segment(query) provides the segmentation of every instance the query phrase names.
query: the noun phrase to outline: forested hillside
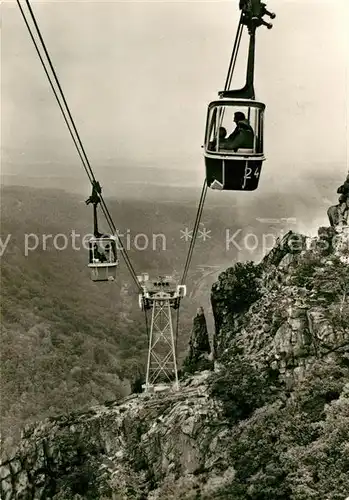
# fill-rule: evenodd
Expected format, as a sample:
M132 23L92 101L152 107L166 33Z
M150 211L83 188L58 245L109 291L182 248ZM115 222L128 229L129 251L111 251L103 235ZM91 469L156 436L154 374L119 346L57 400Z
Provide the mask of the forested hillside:
M84 199L61 190L47 190L19 187L2 188L1 226L2 256L1 260L2 394L2 434L9 444L21 427L28 422L123 396L129 392L132 381L144 372L147 349L147 338L143 313L139 310L137 290L121 257L116 283L94 283L90 281L87 265L89 252L83 247L83 237L92 232L92 206L85 206ZM134 202L107 200L116 224L124 235L123 240L137 273L145 271L151 274L181 274L189 243L181 239L181 230L191 226L195 217L195 200L174 210L173 205L161 202ZM214 277L208 265L228 261L235 254L225 255L224 239L217 246L217 238L199 242L189 277L190 301L183 301L178 342L180 360L184 356L190 331L192 315L203 299L209 302L208 288ZM219 224L213 219L216 231L224 232L224 220ZM102 216L100 229L108 230ZM146 240L144 234L150 242L143 250ZM160 236L153 241L153 234Z
M82 247L82 237L92 232L92 208L85 205L83 197L59 190L15 186L2 188L1 213L2 261L1 265L2 339L2 433L11 442L13 435L27 422L121 396L129 391L130 382L144 371L147 343L143 314L138 308L138 295L121 258L117 282L97 284L90 281L87 265L88 252ZM220 197L211 191L204 211L200 228L209 231L207 238L198 238L188 279L189 300L182 301L179 342L179 361L184 358L192 322L197 307L203 305L206 312L210 313L209 290L219 272L238 259L257 259L269 249L263 248L263 234L276 235L290 227L312 224L312 214L318 213L318 203L308 206L307 217L299 218L306 198L300 190L298 204L292 207L291 196L284 192L281 196L253 198L251 194ZM189 243L183 237L183 230L192 228L195 219L197 199L194 191L175 204L173 189L168 188L168 194L161 188L155 200L106 200L116 224L124 236L123 240L137 273L181 275ZM258 243L257 247L246 248L244 236L253 233ZM236 246L226 240L237 231ZM207 315L211 338L213 333L213 319ZM262 221L277 212L281 219ZM318 190L327 194L328 188L326 183ZM153 244L153 235L160 235ZM75 248L71 236L75 234ZM101 229L108 230L102 223ZM138 248L135 243L138 234Z
M17 189L3 191L2 237L12 236L2 257L2 315L1 319L2 333L2 406L2 431L4 436L12 435L14 431L30 420L120 397L128 392L129 384L120 380L129 378L141 367L146 346L146 337L135 294L129 292L124 270L120 270L122 279L112 284L106 283L98 284L90 282L86 264L87 250L76 251L69 247L61 251L54 248L52 242L48 238L46 249L43 245L43 235L69 234L72 228L78 228L78 221L84 220L83 213L84 206L63 192L44 192ZM25 237L34 233L40 241L36 250L25 252ZM28 245L34 247L36 240L34 236L28 236ZM80 233L89 233L87 223Z

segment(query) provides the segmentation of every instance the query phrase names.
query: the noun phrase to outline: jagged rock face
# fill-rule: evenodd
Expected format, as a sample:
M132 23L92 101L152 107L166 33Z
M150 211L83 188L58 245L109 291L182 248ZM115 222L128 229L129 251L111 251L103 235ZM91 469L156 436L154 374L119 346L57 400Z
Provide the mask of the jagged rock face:
M338 232L331 228L320 228L318 237L310 240L291 232L287 234L259 265L262 277L258 281L260 296L251 306L247 312L231 312L224 282L220 281L213 287L212 300L216 322L215 343L217 358L234 346L263 366L279 372L281 380L286 380L289 387L297 380L301 379L306 369L318 358L337 355L349 349L349 273L347 265L349 246L349 228Z
M348 224L349 210L349 172L345 181L338 189L336 193L340 194L338 201L338 205L330 206L327 212L331 226L345 226Z
M205 478L208 495L221 468L229 470L226 474L229 480L234 472L228 466L226 455L225 437L230 434L226 425L217 426L218 409L214 402L208 400L205 388L205 379L209 373L203 372L178 393L148 396L144 394L127 398L122 404L94 408L87 412L49 420L36 427L29 428L24 432L22 444L18 452L1 466L1 500L18 499L46 499L65 500L82 498L91 499L106 499L147 498L150 491L154 500L161 498L154 487L166 478L175 480L190 475L188 480L192 487L200 483L200 473L205 470Z
M201 307L197 310L197 315L194 317L192 330L189 342L189 351L184 363L186 371L191 372L210 368L211 364L209 357L211 350L206 320L203 308Z
M89 411L51 419L24 431L21 445L14 455L5 460L0 470L1 499L103 500L167 500L180 498L184 500L230 498L230 488L237 483L238 499L254 498L260 487L260 478L267 478L265 491L269 491L271 478L278 468L284 472L274 480L282 482L287 474L287 496L281 488L279 496L257 496L262 499L302 500L310 498L320 498L316 486L308 472L313 454L333 469L331 475L340 470L338 483L344 492L348 480L345 475L347 459L349 387L341 394L343 384L336 385L337 376L332 376L331 368L345 374L345 369L336 364L336 359L349 352L349 272L348 261L349 231L322 227L317 238L310 240L289 232L257 267L252 264L225 271L212 289L212 302L216 325L214 344L219 385L219 363L229 372L229 360L233 366L241 355L245 372L253 383L241 394L241 384L235 380L233 406L239 398L245 412L248 397L248 417L233 423L226 421L223 401L208 397L209 372L203 372L181 382L181 391L177 393L132 395L122 402L93 408ZM294 436L303 435L304 399L294 390L306 380L307 374L321 359L329 368L325 377L314 383L316 391L332 378L324 397L330 403L338 397L337 403L327 405L327 421L316 407L320 421L310 419L305 425L304 439L308 439L305 445L302 441L293 449ZM266 400L261 389L263 407L254 407L256 387L264 387L257 375L272 372L282 388L277 399ZM196 359L209 350L205 317L199 313L194 322L191 358ZM268 453L272 453L279 438L281 455L263 464L259 443L268 446L268 434L274 431ZM341 449L343 459L338 468L331 454L326 455L326 445L331 450ZM342 498L332 486L328 485L326 500ZM294 414L295 435L288 426L289 408ZM316 440L321 432L325 433L326 443ZM252 473L246 470L245 460L255 468ZM286 421L283 435L280 439L280 428ZM230 388L223 385L221 393L229 392ZM240 494L241 488L249 492L247 496ZM323 478L327 471L320 471L318 476ZM303 461L298 471L296 463ZM225 497L220 493L226 487Z

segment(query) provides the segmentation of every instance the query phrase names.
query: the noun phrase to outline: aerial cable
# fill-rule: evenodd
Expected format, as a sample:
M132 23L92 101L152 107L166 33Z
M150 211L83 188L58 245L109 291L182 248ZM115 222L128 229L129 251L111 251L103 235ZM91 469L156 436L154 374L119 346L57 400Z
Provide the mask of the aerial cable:
M38 45L32 32L32 30L27 20L24 12L19 0L16 0L26 25L31 38L43 67L57 101L62 113L64 119L67 126L83 165L91 183L92 183L93 179L90 174L84 158L80 150L79 149L78 144L74 135L72 129L66 116L62 105L59 99L58 95L48 71L39 49Z
M77 130L69 108L67 103L61 86L47 49L37 22L29 1L30 0L25 0L27 6L39 38L51 70L63 101L74 131L76 135L78 142L83 154L90 173L91 178L96 181L86 153ZM16 1L19 3L19 0Z
M199 227L203 210L206 197L207 189L207 182L205 178L198 206L198 208L194 225L192 238L190 244L186 260L182 277L180 282L181 286L185 284L193 253ZM179 330L179 306L177 312L175 334L175 352L177 358L177 350Z
M186 272L188 272L190 265L191 260L195 245L199 227L203 210L207 191L207 186L206 179L205 179L202 191L197 214L195 224L194 223L193 237L191 242L192 244L190 250L190 254L187 266L187 268Z
M177 355L178 353L178 346L179 328L179 311L180 311L179 307L178 307L176 315L176 320L175 337L175 351L176 359L178 359Z
M204 204L207 190L207 183L205 178L201 194L197 212L193 230L193 232L187 257L184 268L183 274L181 280L181 285L185 284L185 283L190 265L193 252L196 240L198 230L200 222Z
M77 130L62 89L42 36L34 14L30 5L29 0L25 0L32 19L51 70L58 88L62 100L65 106L65 111L57 93L44 61L21 4L20 0L16 0L22 15L43 67L52 89L62 113L64 119L79 155L90 182L94 186L97 181L96 180L91 166ZM142 290L138 281L135 271L118 235L118 232L109 211L101 194L100 197L103 213L112 231L116 236L119 244L119 249L124 259L132 277L139 291ZM66 113L67 113L70 119L71 125L69 123Z
M47 49L31 6L29 0L25 0L27 6L43 49L48 63L63 102L64 106L62 104L49 73L23 9L19 0L16 1L18 5L45 72L57 101L62 113L64 119L90 182L94 187L97 182L87 156L66 100L61 86ZM100 192L99 193L101 208L106 219L111 229L116 236L119 244L119 249L124 259L132 277L139 291L144 293L140 285L133 267L119 237L118 232L112 218L107 206ZM185 282L192 257L204 204L207 190L207 184L205 179L199 204L191 242L182 278L181 283ZM176 333L176 346L177 342L179 325L179 308L177 312ZM147 335L149 339L148 318L145 310L145 318ZM66 115L69 115L70 123Z
M41 62L43 66L63 115L63 116L83 164L85 170L92 185L96 184L96 180L91 167L86 153L77 130L62 89L52 63L33 12L30 5L29 0L25 0L27 5L44 51L59 90L62 99L71 122L72 126L68 125L68 120L63 109L63 108L48 72L38 47L19 0L16 0L19 6L27 27L39 56ZM140 291L140 286L135 272L119 237L111 216L101 194L100 195L102 210L110 227L117 237L119 245L119 249L124 259L133 279ZM72 127L76 135L77 139L73 136ZM79 143L81 150L81 152L78 146Z
M189 267L191 262L193 252L196 240L200 222L203 209L205 201L207 190L207 183L205 178L201 194L197 212L193 230L193 234L192 236L188 253L184 268L183 274L181 280L181 285L185 284Z
M147 310L144 306L145 323L146 329L146 333L148 341L149 341L149 328L148 321Z
M204 184L202 190L195 222L190 246L181 281L181 285L185 283L187 275L191 261L199 227L206 196L207 188L207 182L205 178ZM241 13L237 31L234 42L232 54L230 61L226 80L224 90L229 90L235 68L243 31L243 13ZM220 118L221 123L223 119L223 113Z
M234 43L231 59L229 65L227 76L225 84L224 91L225 91L229 90L235 68L237 57L239 50L242 36L243 28L243 24L242 22L243 16L242 12L241 14L237 31Z

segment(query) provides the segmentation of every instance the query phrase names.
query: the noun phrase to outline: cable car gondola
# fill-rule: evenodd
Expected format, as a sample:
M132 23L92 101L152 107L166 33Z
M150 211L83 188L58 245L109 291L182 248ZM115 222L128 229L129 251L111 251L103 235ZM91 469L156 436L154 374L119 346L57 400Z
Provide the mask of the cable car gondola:
M91 277L92 281L114 281L116 278L116 272L118 264L116 249L116 237L109 235L104 235L98 238L94 237L89 240L89 262L88 266L91 270Z
M257 189L263 161L265 160L264 149L264 116L265 104L255 100L255 95L253 81L254 77L255 33L257 26L264 25L271 29L271 24L265 22L262 18L265 14L273 18L275 14L268 12L265 5L258 0L253 0L249 2L240 1L241 15L232 55L225 86L225 90L219 93L219 98L208 105L204 149L207 185L212 189L227 190L244 190L251 191ZM229 90L244 26L247 27L250 39L245 86L239 90Z
M265 105L261 102L239 99L223 98L209 104L207 120L205 143L205 158L207 185L213 189L236 190L252 190L257 189L262 163L265 159L263 148L263 116ZM236 122L235 132L230 130Z

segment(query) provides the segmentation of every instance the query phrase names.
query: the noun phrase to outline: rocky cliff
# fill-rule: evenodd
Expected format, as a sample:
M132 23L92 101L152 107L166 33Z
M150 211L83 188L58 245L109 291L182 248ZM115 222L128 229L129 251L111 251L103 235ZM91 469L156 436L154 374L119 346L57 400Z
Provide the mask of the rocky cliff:
M215 369L187 376L181 383L181 392L133 395L121 402L95 407L89 411L50 419L24 430L21 445L13 455L5 458L1 467L1 499L112 499L165 500L169 499L296 500L345 500L349 495L349 229L320 228L318 238L308 239L290 231L259 264L238 264L222 273L213 287L211 296L216 328L214 338ZM200 314L196 321L204 331L204 318Z
M349 286L349 230L335 230L331 228L320 228L318 238L307 238L292 232L286 234L258 266L251 265L249 271L242 265L239 277L239 265L222 273L212 290L212 302L216 319L215 347L217 360L232 349L241 349L248 358L257 362L261 368L273 369L290 388L295 380L302 378L305 370L317 359L340 356L348 349L349 318L348 314ZM245 283L246 291L241 289Z

